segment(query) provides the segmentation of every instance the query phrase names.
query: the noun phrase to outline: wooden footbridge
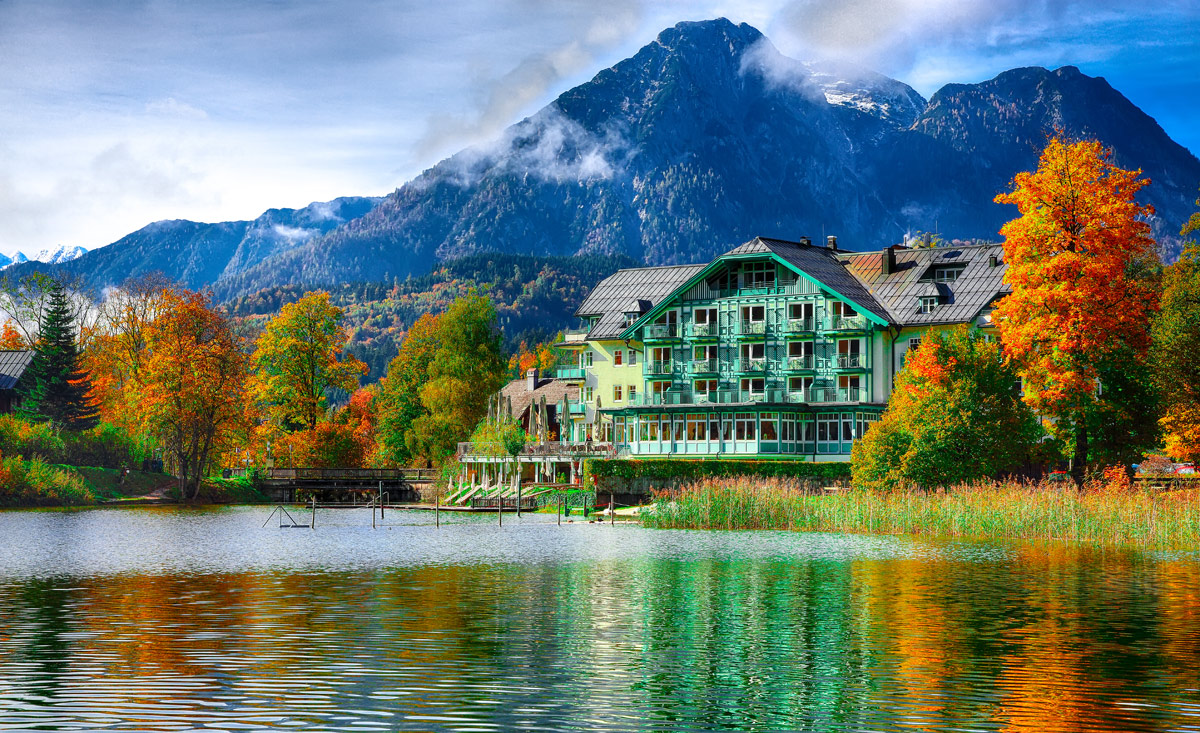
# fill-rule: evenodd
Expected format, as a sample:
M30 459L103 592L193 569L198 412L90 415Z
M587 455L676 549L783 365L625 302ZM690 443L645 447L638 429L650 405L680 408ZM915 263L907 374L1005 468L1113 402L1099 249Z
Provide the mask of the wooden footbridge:
M319 503L365 504L381 495L386 495L388 502L419 502L423 492L430 493L437 472L433 469L281 468L267 470L263 488L274 501L285 503L306 502L314 498Z

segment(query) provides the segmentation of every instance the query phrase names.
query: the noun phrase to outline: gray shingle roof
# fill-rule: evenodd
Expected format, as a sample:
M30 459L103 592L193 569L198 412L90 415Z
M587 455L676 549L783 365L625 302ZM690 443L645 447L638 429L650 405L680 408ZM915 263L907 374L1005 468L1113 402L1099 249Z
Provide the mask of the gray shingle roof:
M13 390L30 363L33 355L32 350L6 350L0 352L0 390Z
M993 300L1011 291L1002 281L1005 270L1002 244L894 250L896 269L888 275L882 274L882 261L887 252L846 253L842 255L850 272L864 284L889 313L889 320L900 325L927 325L968 322ZM964 264L965 268L955 281L948 283L921 282L923 278L935 265ZM940 295L940 305L930 314L918 314L919 296ZM994 255L999 265L993 267L988 259Z
M782 240L759 237L730 251L726 255L750 254L771 252L832 290L866 309L883 320L890 320L887 311L872 294L848 269L839 257L839 253L826 247L809 245Z
M600 315L600 320L589 330L588 339L618 338L624 328L624 313L636 303L640 314L647 311L703 269L704 265L679 265L671 266L623 269L606 278L597 285L576 311L576 316L585 317Z

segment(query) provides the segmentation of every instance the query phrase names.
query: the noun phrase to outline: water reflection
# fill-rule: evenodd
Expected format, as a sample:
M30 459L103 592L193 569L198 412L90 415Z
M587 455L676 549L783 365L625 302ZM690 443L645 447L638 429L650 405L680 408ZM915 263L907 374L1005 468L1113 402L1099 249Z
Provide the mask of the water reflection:
M1159 559L1120 552L1058 547L915 543L906 540L785 534L659 532L585 525L559 528L536 517L498 529L475 518L436 532L413 517L388 517L399 526L375 530L348 513L311 532L259 530L257 509L194 514L121 512L0 514L0 704L0 728L96 728L291 727L307 730L549 729L668 730L704 729L1126 731L1200 728L1200 566L1191 558ZM30 558L41 558L48 572L37 574ZM91 559L103 572L81 571Z

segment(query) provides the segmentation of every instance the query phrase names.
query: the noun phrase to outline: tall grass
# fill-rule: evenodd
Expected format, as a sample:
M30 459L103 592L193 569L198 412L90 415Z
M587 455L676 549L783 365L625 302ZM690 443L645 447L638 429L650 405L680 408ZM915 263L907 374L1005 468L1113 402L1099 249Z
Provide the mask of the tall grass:
M69 506L95 503L96 498L82 477L74 471L49 465L39 458L27 460L13 456L0 458L0 506Z
M657 495L653 511L641 514L644 525L661 528L756 529L903 534L955 538L1005 538L1054 539L1139 545L1155 549L1200 547L1200 490L1192 489L1161 493L1145 492L1125 486L1094 484L1078 492L1071 484L1027 484L1015 482L983 482L956 486L944 492L847 490L830 494L807 494L783 480L737 478L698 481L678 491Z

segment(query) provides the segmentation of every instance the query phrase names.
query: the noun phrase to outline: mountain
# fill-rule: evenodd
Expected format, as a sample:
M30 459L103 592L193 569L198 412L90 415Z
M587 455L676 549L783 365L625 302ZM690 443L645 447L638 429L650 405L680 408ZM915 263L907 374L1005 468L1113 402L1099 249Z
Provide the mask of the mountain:
M623 253L653 265L703 261L756 233L790 238L836 233L848 248L868 250L900 240L907 230L939 230L949 237L992 239L1015 211L992 202L1016 172L1033 168L1048 134L1057 128L1070 135L1095 136L1115 149L1118 164L1142 168L1154 183L1145 196L1157 208L1156 233L1170 248L1200 186L1200 162L1104 80L1086 76L1073 67L1016 69L979 84L951 84L938 91L928 103L907 85L867 71L800 62L782 57L756 29L720 20L675 25L633 56L563 94L542 111L514 125L493 145L464 150L405 184L364 217L231 277L223 286L232 293L289 281L317 283L397 277L427 271L435 262L483 250L536 254Z
M7 275L19 277L35 270L51 271L81 278L98 291L109 285L116 285L128 278L159 271L192 288L208 287L225 276L304 244L312 239L370 211L381 199L365 197L345 197L326 202L314 203L300 209L270 209L252 221L205 223L182 220L162 221L150 224L110 245L89 251L80 247L68 252L63 248L23 263L15 263L5 271Z
M948 84L927 101L906 84L859 68L786 59L759 31L721 19L677 24L628 58L563 94L489 144L466 149L431 168L383 199L342 199L337 217L303 222L302 210L273 210L254 222L160 222L59 267L101 286L156 268L193 286L211 284L225 300L271 287L401 279L430 272L439 263L487 251L538 256L621 255L650 264L701 262L756 234L789 238L835 234L846 249L874 249L900 240L911 230L938 231L947 239L996 239L999 227L1017 212L992 201L1017 172L1032 169L1049 132L1096 137L1113 148L1119 165L1141 168L1154 183L1143 193L1158 211L1152 226L1168 251L1178 247L1177 231L1190 212L1200 178L1200 162L1102 78L1088 77L1074 67L1013 69L981 84Z

